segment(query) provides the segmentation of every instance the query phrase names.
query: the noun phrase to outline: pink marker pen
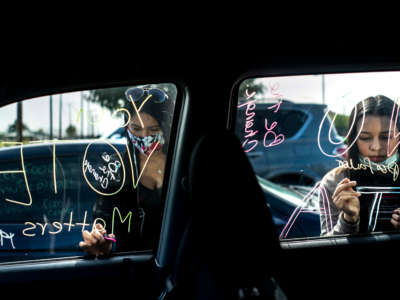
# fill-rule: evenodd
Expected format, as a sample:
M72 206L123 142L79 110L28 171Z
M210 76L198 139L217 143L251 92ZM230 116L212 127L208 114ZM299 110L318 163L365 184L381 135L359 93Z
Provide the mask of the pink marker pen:
M116 241L116 239L106 234L103 235L104 239L109 240L115 243Z

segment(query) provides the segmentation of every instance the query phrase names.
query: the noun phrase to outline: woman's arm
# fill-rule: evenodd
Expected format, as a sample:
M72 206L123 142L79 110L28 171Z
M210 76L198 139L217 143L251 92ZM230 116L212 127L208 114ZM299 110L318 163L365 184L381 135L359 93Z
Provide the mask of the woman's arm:
M329 236L343 234L352 234L359 231L359 193L355 192L352 188L355 184L353 181L351 184L349 179L345 178L345 171L337 168L328 173L322 180L319 196L320 212L321 236Z

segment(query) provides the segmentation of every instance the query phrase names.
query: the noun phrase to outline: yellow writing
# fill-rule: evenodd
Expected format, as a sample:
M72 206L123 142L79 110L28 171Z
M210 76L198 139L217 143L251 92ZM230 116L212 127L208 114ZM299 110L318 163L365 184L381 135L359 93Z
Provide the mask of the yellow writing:
M91 223L87 223L87 211L84 212L84 217L82 222L73 222L73 214L72 210L69 215L69 216L68 222L62 223L58 221L41 223L39 222L26 222L23 224L27 227L22 230L22 235L29 237L34 237L37 235L43 236L47 233L51 235L55 235L61 233L64 229L64 231L71 232L74 227L80 228L82 233ZM118 207L114 207L111 220L111 233L114 234L114 231L116 222L120 222L122 224L127 222L127 232L130 232L132 219L132 211L128 211L128 213L124 217ZM101 223L106 230L107 226L106 221L102 218L99 217L94 219L91 227L92 231L96 224Z
M0 171L0 174L21 173L23 174L25 182L25 184L29 199L28 202L23 202L6 198L5 200L9 202L26 206L30 206L32 203L32 198L26 174L24 162L23 153L23 143L21 142L2 142L3 144L20 145L20 155L22 170L16 170Z
M98 140L92 142L88 144L85 150L82 163L82 172L85 180L91 189L95 192L101 195L105 196L109 196L117 194L123 187L125 182L126 176L125 171L125 167L123 163L121 154L120 153L111 143L106 140ZM107 144L115 151L119 158L122 166L123 176L122 182L120 187L117 191L110 193L104 193L96 189L90 182L87 178L85 170L85 165L87 165L87 163L85 164L86 159L88 150L91 145L97 142L104 142Z
M95 227L95 226L98 222L99 221L103 222L102 223L103 228L106 229L106 221L103 219L99 217L97 218L93 221L92 231Z
M29 143L33 144L44 143L52 143L52 163L53 181L54 193L57 194L57 186L56 181L57 183L56 174L56 146L55 142L58 142L54 140L40 140L38 141L30 141ZM63 140L63 142L66 142L66 140Z
M36 225L34 223L30 222L26 222L23 224L28 225L30 225L30 227L26 228L23 230L22 229L22 234L25 236L32 237L36 235L37 234L29 234L25 232L36 229Z
M56 172L55 155L55 143L53 143L53 182L55 193L56 194L57 194L57 190L56 177Z
M109 196L117 194L123 187L125 182L126 176L125 167L120 153L111 143L105 140L99 140L89 143L87 147L86 147L82 163L82 170L85 181L92 190L98 194L105 196ZM85 170L85 163L88 150L92 144L99 141L103 141L109 145L117 154L121 162L123 173L123 179L121 185L117 191L110 193L105 193L96 189L87 178ZM23 156L23 143L19 142L0 142L0 143L7 144L20 145L20 159L21 157L22 170L14 170L0 171L0 174L22 173L24 177L26 188L29 198L28 202L24 202L6 198L5 200L9 202L21 205L28 206L32 205L32 198L26 174ZM131 171L133 188L136 189L146 167L153 153L157 149L158 143L147 158L141 171L137 179L135 177L133 170L132 159L127 145L126 144ZM57 187L56 168L56 146L54 140L50 141L42 140L44 141L33 141L29 143L33 143L52 142L52 163L54 194L58 193ZM152 97L151 93L141 104L138 108L130 95L129 95L131 103L135 112L139 119L141 126L145 127L139 113L145 103ZM129 124L131 117L130 112L125 108L120 108L114 111L113 115L119 112L125 112L128 116L127 122L121 127L125 127ZM76 121L78 122L84 110L80 109L78 112ZM104 114L104 108L102 111L102 118ZM63 142L71 142L67 140L63 140ZM91 124L95 124L92 121Z
M137 109L137 107L134 100L133 100L131 95L129 95L130 101L133 106L134 109L139 119L140 123L142 127L143 128L144 128L144 124L141 118L139 113L143 106L152 96L150 93L147 97Z
M131 169L131 173L132 179L133 188L136 189L140 180L141 176L142 176L145 169L150 159L154 152L157 148L159 144L159 142L157 142L155 146L146 159L146 160L140 173L139 176L136 182L135 177L133 171L132 159L130 153L127 143L126 145L129 161ZM121 160L121 162L123 166L123 162Z
M119 109L115 110L112 116L113 116L119 112L122 111L126 113L127 113L128 117L126 123L119 128L124 127L125 127L129 124L131 117L130 112L125 108L117 108Z
M115 213L117 210L121 223L123 223L125 222L128 217L128 232L130 232L131 223L132 211L129 212L123 220L122 217L121 213L117 207L114 207L112 217L112 228L111 233L114 234L114 227Z
M61 232L63 227L61 223L59 222L55 222L51 223L54 224L52 225L58 229L58 231L49 231L50 234L57 234Z
M96 140L89 143L85 150L82 162L82 170L85 181L92 190L98 194L105 196L110 196L119 193L125 184L126 176L126 169L121 154L116 147L106 140ZM85 168L88 162L85 163L89 149L95 143L99 143L103 142L109 145L116 153L121 163L122 169L122 181L120 187L116 191L109 193L105 193L95 188L88 179ZM26 202L6 198L5 200L9 202L21 205L28 206L32 205L32 197L28 182L24 160L23 151L23 143L19 142L0 142L4 144L19 145L20 147L20 158L22 169L20 170L12 170L0 171L0 174L23 174L25 182L26 189L28 196L28 201ZM147 157L142 169L139 174L138 178L135 178L134 170L132 162L132 158L127 143L126 146L131 173L133 188L136 189L142 176L144 171L148 164L151 157L158 146L158 144L154 147L149 156ZM56 164L56 144L57 140L44 140L42 141L31 141L30 144L47 143L45 142L52 143L52 167L54 194L58 193L57 187ZM77 142L73 140L64 140L61 142Z
M104 117L104 108L101 108L101 116L97 119L99 120L93 121L93 117L90 116L88 112L86 112L86 116L89 124L94 125L98 124ZM79 122L83 113L83 109L81 108L78 112L75 107L74 110L77 111L76 123L80 123Z
M77 114L76 123L79 123L79 121L83 112L83 111L82 107Z

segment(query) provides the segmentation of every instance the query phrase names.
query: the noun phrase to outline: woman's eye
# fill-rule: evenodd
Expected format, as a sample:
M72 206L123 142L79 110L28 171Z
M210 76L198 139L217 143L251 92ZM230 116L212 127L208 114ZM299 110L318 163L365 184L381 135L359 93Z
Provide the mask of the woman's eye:
M359 137L360 140L365 141L371 140L371 138L369 137L361 137L363 136Z

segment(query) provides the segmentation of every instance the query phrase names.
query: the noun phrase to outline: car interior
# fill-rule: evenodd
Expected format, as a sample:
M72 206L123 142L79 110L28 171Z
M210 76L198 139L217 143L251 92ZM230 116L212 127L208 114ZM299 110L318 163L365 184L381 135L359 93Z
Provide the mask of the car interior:
M264 193L260 186L248 155L243 151L242 144L235 131L241 82L250 78L273 78L305 75L336 74L400 71L400 60L390 56L307 56L261 55L239 59L223 57L211 57L200 61L184 55L153 59L148 55L136 60L115 59L101 64L96 60L82 57L69 63L58 60L45 64L44 60L28 61L24 72L17 72L15 64L0 83L0 103L2 107L24 100L52 95L90 90L164 83L173 83L177 89L176 100L166 164L162 197L164 201L162 224L154 249L116 253L106 256L92 257L85 254L24 260L0 261L0 286L14 294L59 296L126 297L133 299L295 299L345 299L363 296L383 298L397 296L397 260L400 249L400 234L396 232L383 232L325 238L317 236L282 240ZM2 234L1 246L8 241Z

